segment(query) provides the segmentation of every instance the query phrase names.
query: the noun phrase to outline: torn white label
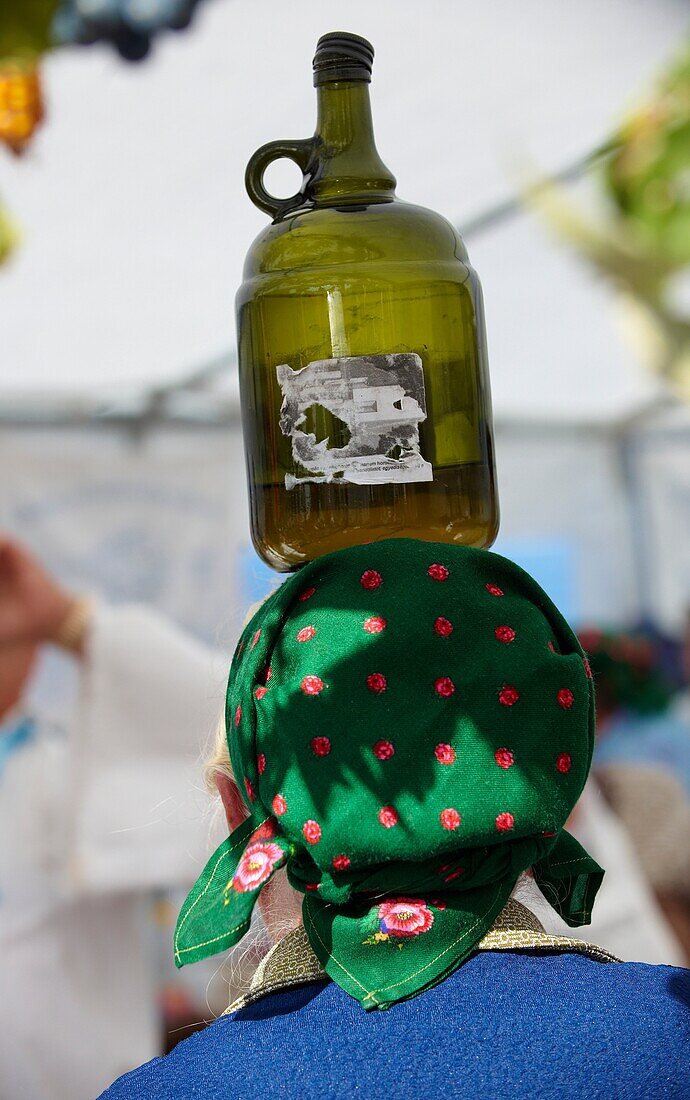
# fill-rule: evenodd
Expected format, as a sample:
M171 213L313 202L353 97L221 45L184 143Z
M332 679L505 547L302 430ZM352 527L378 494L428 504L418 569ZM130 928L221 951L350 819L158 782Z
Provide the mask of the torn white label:
M306 477L297 473L284 476L287 490L301 483L337 482L364 485L390 483L428 482L433 480L433 467L421 456L418 425L427 417L423 365L416 353L396 353L387 355L357 356L315 361L295 372L286 364L277 366L277 377L283 396L280 415L281 432L292 439L292 455L297 469L307 471ZM318 441L313 433L304 431L307 410L314 406L320 406L339 418L350 432L349 443L341 447L330 447L328 438Z

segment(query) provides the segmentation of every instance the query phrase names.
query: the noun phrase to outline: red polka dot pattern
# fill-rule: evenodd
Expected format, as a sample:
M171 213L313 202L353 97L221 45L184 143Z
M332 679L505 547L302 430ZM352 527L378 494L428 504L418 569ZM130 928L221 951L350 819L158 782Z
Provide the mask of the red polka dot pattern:
M262 630L258 629L253 636L250 646L251 649L254 649L260 639L261 635L261 631Z
M322 832L320 825L315 820L311 819L303 823L302 832L307 842L312 845L316 844L321 840Z
M440 582L445 581L449 575L449 571L446 566L442 564L434 563L427 568L428 575L433 579Z
M285 799L281 794L276 794L272 801L272 808L275 815L282 816L287 812L287 804Z
M344 871L348 869L351 862L350 858L346 854L341 854L334 857L332 861L332 864L335 870L340 871Z
M382 583L382 578L380 573L373 569L369 569L364 571L361 577L360 582L363 588L367 590L373 590L379 587Z
M495 760L499 767L507 770L509 768L514 764L514 755L512 751L504 747L497 749L494 755Z
M315 696L322 692L324 685L323 681L316 675L309 675L304 677L300 686L303 693L309 696Z
M235 712L235 726L238 727L240 723L242 716L242 709L241 705L237 705Z
M504 706L512 706L519 700L520 696L518 691L515 687L508 685L503 687L499 693L499 701Z
M436 634L442 637L448 637L452 633L454 628L452 622L444 617L440 616L435 620L434 627Z
M316 587L309 587L303 591L298 598L300 602L304 602L311 598L316 592Z
M364 621L363 626L364 631L370 634L377 634L385 630L387 623L385 619L379 616L372 616Z
M514 641L516 634L515 630L511 627L507 625L501 625L495 628L494 634L497 640L505 644L508 644Z
M564 709L570 709L574 702L574 695L570 688L561 688L557 694L557 700L559 705Z
M450 677L439 677L434 682L434 689L439 696L446 698L451 696L455 691L455 686Z
M316 628L312 625L308 625L299 630L296 636L296 640L301 643L311 640L316 635Z
M378 820L381 825L386 828L391 828L398 824L399 816L396 810L393 806L383 806L378 813Z
M260 700L266 695L268 690L266 686L260 685L255 689L254 694L256 699Z
M254 802L255 798L255 791L252 783L248 777L244 777L244 784L247 796L250 802Z
M572 764L571 756L567 753L560 753L556 760L556 768L560 773L565 774L570 771Z
M265 771L266 765L266 758L264 753L260 753L257 758L257 770L259 775L263 775Z
M328 755L331 751L331 743L329 738L325 736L316 736L310 741L310 746L314 754L318 757L323 757Z
M385 692L387 687L387 681L385 676L380 673L372 673L367 678L366 684L371 692L378 694Z
M445 829L451 831L457 830L461 822L461 816L457 810L453 808L446 808L439 814L441 826Z
M266 669L264 675L264 681L267 685L269 683L272 677L272 668L269 664Z
M450 744L444 743L438 743L435 748L435 756L438 762L443 765L452 765L456 759L456 754L455 750Z
M444 880L446 883L450 883L460 877L464 872L464 868L456 868L455 870L447 875Z
M489 594L496 597L500 597L504 595L503 589L492 583L488 583L484 586Z
M551 640L546 644L548 644L548 648L554 655L557 652L554 644Z
M378 760L384 761L389 759L394 755L395 751L393 743L387 740L378 740L373 746L373 751Z
M504 812L498 814L495 820L495 827L500 832L506 832L512 830L514 826L514 818L512 814L508 812Z

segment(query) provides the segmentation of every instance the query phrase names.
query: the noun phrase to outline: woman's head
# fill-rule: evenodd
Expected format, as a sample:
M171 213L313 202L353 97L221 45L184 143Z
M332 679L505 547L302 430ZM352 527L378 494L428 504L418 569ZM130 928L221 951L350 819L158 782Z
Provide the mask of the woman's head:
M571 630L535 582L506 559L484 552L405 540L391 540L330 555L305 567L266 602L244 632L231 669L226 716L232 770L240 781L247 818L209 865L181 914L176 942L178 964L234 943L247 927L255 898L278 868L286 865L291 884L302 893L306 932L328 972L367 1007L379 1007L420 991L460 963L491 923L527 866L560 898L561 910L577 924L588 909L599 871L573 841L561 839L561 829L586 779L593 745L593 698L586 662ZM406 951L397 955L392 982L375 987L382 953L364 949L390 940ZM232 788L230 824L237 823L237 788Z

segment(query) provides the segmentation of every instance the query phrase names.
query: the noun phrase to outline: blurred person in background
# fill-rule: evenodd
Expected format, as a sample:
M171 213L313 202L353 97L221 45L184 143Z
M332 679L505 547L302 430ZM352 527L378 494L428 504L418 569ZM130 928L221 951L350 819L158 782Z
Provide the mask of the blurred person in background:
M675 705L670 681L663 675L654 645L647 637L619 632L589 631L582 632L581 641L589 655L597 690L598 740L594 762L595 772L610 806L628 833L659 906L682 947L686 963L690 961L690 810L690 722L685 706Z
M0 989L0 1097L4 1100L91 1100L115 1075L161 1051L150 928L146 927L144 899L155 889L190 885L207 850L209 825L195 798L201 744L197 736L215 725L221 690L212 653L151 610L138 606L111 607L67 592L19 542L0 537ZM79 700L69 728L56 727L31 702L31 681L41 646L54 645L73 655L79 670Z

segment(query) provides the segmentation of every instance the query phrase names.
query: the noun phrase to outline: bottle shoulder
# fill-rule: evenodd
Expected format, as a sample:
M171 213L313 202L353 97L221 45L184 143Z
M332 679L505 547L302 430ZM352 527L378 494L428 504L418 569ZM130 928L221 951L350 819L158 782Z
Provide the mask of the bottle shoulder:
M469 271L467 252L458 231L441 215L426 208L397 200L360 205L315 208L299 212L267 227L256 237L247 254L244 269L244 281L271 274L364 263L394 264L415 263L459 264Z

